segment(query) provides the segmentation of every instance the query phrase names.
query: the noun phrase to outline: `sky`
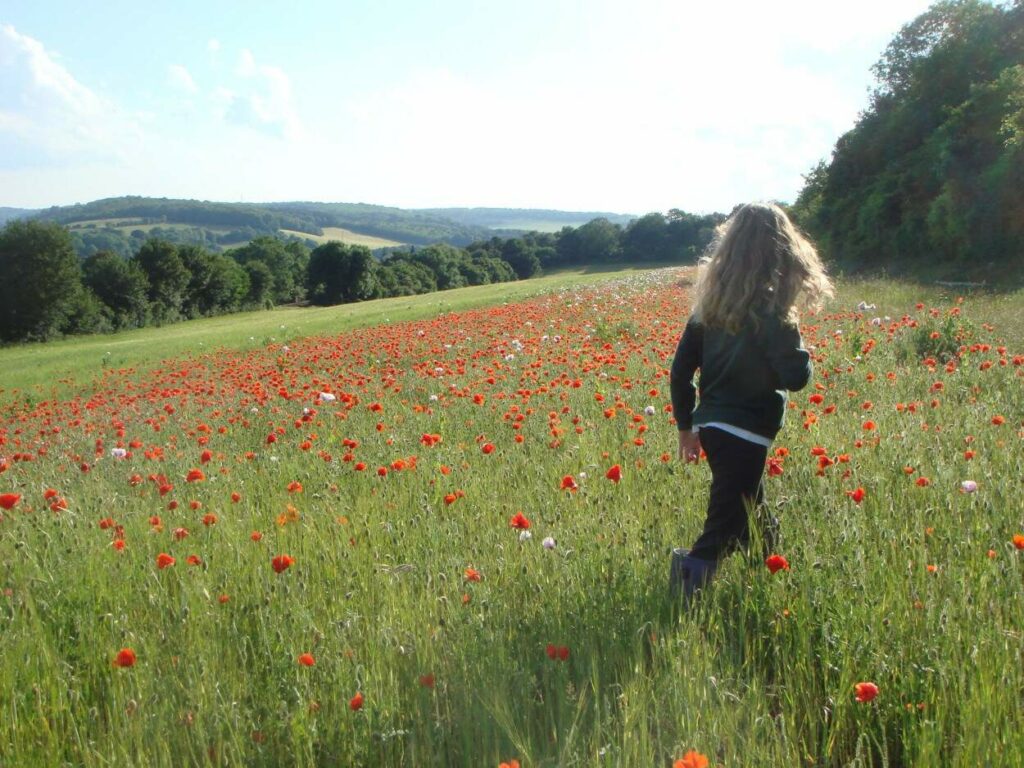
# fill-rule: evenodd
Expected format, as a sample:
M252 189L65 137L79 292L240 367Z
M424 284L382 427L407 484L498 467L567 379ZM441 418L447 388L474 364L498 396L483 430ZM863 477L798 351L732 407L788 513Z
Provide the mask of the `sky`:
M725 211L750 199L794 201L808 172L866 109L874 82L870 69L900 28L929 7L921 0L780 0L765 2L666 0L430 0L295 0L291 3L225 0L176 0L173 4L110 0L85 6L76 0L6 0L0 8L0 206L38 208L124 195L253 202L296 200L369 203L405 207L513 207L640 214L677 208L694 213Z

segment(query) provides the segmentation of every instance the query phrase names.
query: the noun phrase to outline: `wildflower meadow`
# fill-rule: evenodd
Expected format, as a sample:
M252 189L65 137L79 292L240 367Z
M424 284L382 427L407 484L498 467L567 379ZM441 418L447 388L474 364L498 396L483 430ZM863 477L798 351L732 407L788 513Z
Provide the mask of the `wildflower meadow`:
M694 540L704 518L709 472L678 461L667 371L689 309L692 272L666 268L491 306L330 334L185 355L137 369L106 367L91 385L48 400L0 396L0 765L675 766L1024 765L1024 344L991 312L996 303L877 286L878 295L842 296L800 322L816 366L811 385L791 397L787 421L766 463L767 498L783 532L772 555L736 554L692 610L682 612L668 596L669 552Z

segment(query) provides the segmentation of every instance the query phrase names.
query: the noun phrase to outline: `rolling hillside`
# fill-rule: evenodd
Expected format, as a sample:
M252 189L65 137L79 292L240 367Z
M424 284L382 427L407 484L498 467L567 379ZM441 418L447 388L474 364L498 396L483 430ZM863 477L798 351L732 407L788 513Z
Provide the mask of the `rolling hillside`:
M83 257L104 249L130 256L147 238L156 237L177 243L198 244L214 251L239 246L260 235L280 235L316 243L334 239L375 249L405 245L426 245L439 242L459 246L501 235L509 236L529 231L556 232L567 226L578 227L596 218L605 218L624 227L634 216L595 212L571 212L540 209L468 208L406 209L360 203L326 203L303 201L268 203L234 203L127 196L35 211L10 208L0 209L0 224L11 218L30 216L64 225L71 230L76 249Z

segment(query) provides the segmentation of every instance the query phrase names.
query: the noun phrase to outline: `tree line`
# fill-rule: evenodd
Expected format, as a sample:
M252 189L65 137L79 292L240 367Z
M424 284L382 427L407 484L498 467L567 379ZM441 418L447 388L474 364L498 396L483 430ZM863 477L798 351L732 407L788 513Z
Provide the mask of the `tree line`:
M81 259L76 252L71 233L60 224L32 219L10 221L0 232L0 341L45 340L68 334L111 332L233 312L298 303L329 305L531 278L548 269L607 263L686 263L694 261L710 240L723 215L694 216L674 209L667 215L652 213L620 226L600 217L578 228L565 227L559 233L530 233L521 237L481 239L462 248L443 243L392 251L379 260L367 247L332 241L311 249L301 241L261 235L241 247L219 253L200 246L150 237L131 255L103 249Z
M873 69L878 84L870 103L853 128L837 141L830 162L822 162L805 177L806 184L792 209L798 220L816 239L824 252L843 269L862 270L912 271L934 275L969 275L971 279L1020 280L1024 263L1024 2L996 5L978 0L939 1L897 33Z

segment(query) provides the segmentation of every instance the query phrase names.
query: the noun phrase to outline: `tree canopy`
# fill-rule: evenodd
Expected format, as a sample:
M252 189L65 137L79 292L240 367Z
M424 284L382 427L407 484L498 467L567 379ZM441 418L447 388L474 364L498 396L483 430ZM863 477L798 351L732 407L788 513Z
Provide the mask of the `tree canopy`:
M997 279L1010 268L1020 270L1024 256L1024 2L1002 7L977 0L947 0L936 4L898 32L873 70L879 81L870 105L853 128L837 141L830 161L811 169L793 212L827 252L844 267L895 269L926 266L936 273L990 275Z

